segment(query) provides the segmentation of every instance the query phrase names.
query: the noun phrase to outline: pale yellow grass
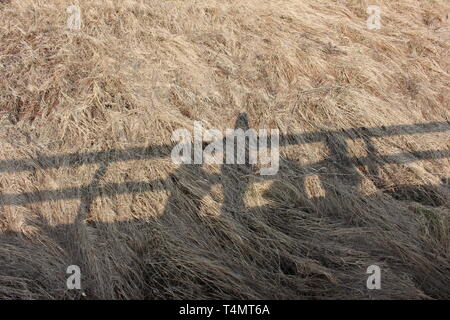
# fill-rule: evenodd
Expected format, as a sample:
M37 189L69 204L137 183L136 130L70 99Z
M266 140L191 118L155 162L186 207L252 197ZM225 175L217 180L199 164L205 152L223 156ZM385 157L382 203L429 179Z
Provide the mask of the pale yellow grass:
M0 191L2 195L22 195L31 200L31 193L90 186L100 164L90 162L50 169L47 156L169 145L172 131L181 127L192 128L193 120L201 120L207 128L232 129L239 114L246 111L252 128L278 128L283 135L321 131L328 140L281 148L281 171L268 182L256 174L244 174L239 166L200 169L175 166L169 157L135 159L130 151L130 161L112 162L98 178L98 186L106 186L85 211L79 197L0 204L0 299L82 298L81 292L66 290L66 266L80 264L83 273L82 286L87 298L138 299L178 298L305 299L336 298L449 298L449 188L442 181L450 177L449 131L418 134L399 134L374 138L370 142L376 153L377 177L366 163L352 162L351 176L342 170L337 157L322 168L307 166L334 156L366 157L371 151L364 136L347 140L348 151L329 135L329 131L402 125L449 121L449 44L444 31L448 29L448 1L378 1L346 0L264 1L260 0L216 1L209 0L183 1L82 0L74 1L15 0L0 5L0 160L24 159L35 170L0 169ZM366 268L374 263L382 268L382 290L370 291L366 289ZM382 7L382 29L371 31L366 28L366 7L372 3ZM80 31L66 30L67 5L79 4L83 23ZM161 179L156 190L116 188L112 185ZM411 154L418 151L435 151L436 159L420 159ZM384 157L403 153L403 163L385 163ZM215 172L221 179L209 182L205 172ZM243 179L247 182L245 190L240 190Z

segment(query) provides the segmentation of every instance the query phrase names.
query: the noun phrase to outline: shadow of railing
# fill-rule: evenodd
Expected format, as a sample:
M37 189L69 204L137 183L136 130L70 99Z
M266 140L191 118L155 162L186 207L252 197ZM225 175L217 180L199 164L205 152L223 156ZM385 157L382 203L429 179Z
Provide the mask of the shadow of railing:
M0 160L0 173L5 173L63 168L87 165L98 164L99 168L95 175L91 184L84 186L67 188L56 190L45 190L15 194L0 194L0 205L11 205L20 206L29 203L43 202L53 200L86 199L85 202L91 202L95 198L101 196L108 197L123 194L158 190L164 187L164 179L158 179L151 181L127 182L106 184L101 186L97 183L105 173L111 163L138 160L169 158L173 145L161 145L159 146L139 147L124 149L115 149L97 152L73 153L55 156L40 156L28 159ZM279 147L320 142L326 143L331 154L327 159L310 164L295 167L304 171L314 171L332 164L343 169L355 166L368 166L372 175L376 178L379 166L386 164L403 164L423 160L450 159L450 149L444 150L431 150L401 153L390 155L378 155L371 139L391 136L446 132L450 131L450 124L446 122L434 122L424 124L389 126L370 128L363 127L337 131L331 131L284 135L280 137ZM363 157L352 157L348 155L347 139L362 139L366 144L369 156ZM204 179L215 183L220 180L221 174L204 173ZM277 176L263 176L259 179L273 179ZM236 165L225 164L224 167ZM189 165L193 168L199 165ZM378 187L383 186L379 182Z
M343 130L315 132L280 136L280 147L321 142L325 143L329 151L329 155L326 159L306 165L300 165L288 159L280 159L280 172L274 176L257 176L249 164L223 164L220 173L206 172L201 165L182 165L166 178L149 181L137 181L117 183L100 184L100 181L107 171L111 163L137 160L169 158L173 145L164 145L123 149L115 149L97 152L74 153L54 156L42 155L28 159L0 160L0 173L6 173L63 168L94 164L99 166L90 184L78 187L71 187L54 190L43 190L10 194L0 194L0 206L22 206L33 203L61 200L81 199L76 219L72 225L54 227L52 232L72 234L60 242L74 258L76 264L85 265L88 258L84 248L64 242L68 239L80 238L79 232L85 232L82 226L94 200L100 197L111 197L123 194L141 193L149 191L165 190L167 184L178 180L182 172L192 172L196 178L206 181L207 187L197 197L202 198L210 192L213 185L222 184L224 196L222 208L222 213L239 214L239 210L262 211L275 208L268 206L253 207L249 209L245 207L244 194L253 177L259 181L280 179L283 175L283 168L288 168L298 173L298 184L305 192L304 177L311 172L322 172L326 169L326 174L344 179L353 186L357 186L362 180L357 168L363 166L367 166L370 177L377 188L400 199L404 196L429 205L440 206L448 200L438 192L434 192L437 187L449 188L446 181L439 186L429 185L398 185L388 189L379 174L380 166L387 164L404 164L422 160L450 159L450 150L432 150L400 153L389 155L381 155L377 152L372 139L393 136L450 132L449 122L434 122L423 124L388 126L373 128L362 127ZM366 145L367 157L350 157L347 140L361 139ZM238 117L236 128L248 129L247 115L243 114ZM227 186L222 178L230 174L234 175L232 185ZM333 192L325 183L325 196ZM173 204L170 196L165 211Z
M0 206L10 205L19 206L31 203L62 200L82 199L84 194L90 193L89 199L95 198L100 196L109 197L122 194L137 193L162 190L166 179L158 179L150 181L111 183L102 185L98 185L98 181L107 169L103 165L95 175L95 181L89 185L78 187L72 187L55 190L45 190L15 194L0 194ZM450 158L450 150L442 151L426 151L385 156L383 159L383 164L404 164L417 161ZM328 164L329 160L324 160L312 164L301 166L302 171L307 171L316 170L322 168ZM369 165L373 163L370 157L359 158L355 157L349 157L348 160L359 165ZM211 182L211 184L217 184L220 180L221 174L217 173L204 173L203 177ZM273 179L277 176L262 176L258 179ZM183 166L183 168L195 167L194 165ZM227 164L223 166L235 166Z
M29 171L37 169L52 169L93 164L118 162L136 160L154 159L170 157L170 153L172 149L173 145L168 144L166 145L144 147L137 147L125 149L115 149L97 152L71 153L63 155L53 156L41 156L31 159L22 159L0 160L0 173L5 172L14 172ZM384 126L373 128L362 127L332 131L312 132L299 134L285 135L280 137L280 146L299 145L320 142L327 142L330 136L340 139L369 139L400 135L408 135L447 132L450 131L450 124L447 122L431 122L431 123L408 125ZM39 162L39 167L35 164Z

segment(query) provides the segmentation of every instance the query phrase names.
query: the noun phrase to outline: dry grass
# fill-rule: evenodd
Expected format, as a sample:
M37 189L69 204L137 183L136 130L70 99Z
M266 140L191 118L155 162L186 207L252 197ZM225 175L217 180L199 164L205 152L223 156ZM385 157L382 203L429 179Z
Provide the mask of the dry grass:
M229 0L167 1L79 0L84 25L81 31L65 30L69 0L0 1L0 160L23 159L35 170L0 171L0 191L4 196L90 185L97 171L97 185L162 179L159 190L129 190L122 184L121 194L94 196L90 207L84 208L77 197L0 206L0 299L81 298L80 292L66 290L66 267L77 263L83 270L82 286L87 298L137 299L182 298L240 298L245 299L364 298L449 298L449 188L441 182L450 176L449 157L421 160L406 154L400 164L384 162L386 155L432 150L438 155L450 147L448 132L380 137L368 142L365 137L343 141L320 142L281 148L281 171L268 182L238 166L197 168L175 166L168 157L114 162L103 172L90 163L52 169L40 155L58 155L169 144L172 130L182 127L190 128L194 120L203 120L206 127L232 128L239 112L248 112L251 128L279 128L283 134L334 130L449 121L449 71L448 14L450 5L444 1L413 1L313 0L297 1ZM377 263L382 269L382 291L366 290L366 267ZM367 5L381 5L383 29L375 31L366 30ZM352 163L351 169L342 169L338 156L365 157L376 149L375 165ZM304 167L332 156L327 168ZM207 172L218 172L222 180L207 181Z

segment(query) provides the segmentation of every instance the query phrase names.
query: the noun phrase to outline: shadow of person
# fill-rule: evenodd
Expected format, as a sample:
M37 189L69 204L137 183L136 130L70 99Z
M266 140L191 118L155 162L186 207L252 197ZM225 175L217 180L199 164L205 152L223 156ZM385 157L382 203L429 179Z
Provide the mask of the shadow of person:
M237 164L237 157L238 151L233 139L234 149L234 155L232 163L222 164L221 171L223 192L224 196L223 205L221 210L222 214L238 214L241 212L245 211L244 197L249 184L249 180L252 175L254 175L251 164L249 162L249 141L246 137L245 142L245 164ZM242 129L244 132L250 129L248 117L247 113L240 113L235 123L235 129ZM226 155L224 152L224 156L226 159Z
M221 214L238 214L245 210L244 196L249 182L249 177L253 174L252 169L248 162L248 155L249 145L247 138L245 144L246 154L246 160L244 164L236 164L237 154L237 144L234 144L234 156L233 163L226 163L226 148L221 156L223 161L219 174L212 174L206 170L202 164L182 164L169 176L169 180L174 183L170 187L171 193L164 211L161 218L167 225L171 225L177 230L181 228L179 219L183 217L178 214L190 212L194 214L191 209L193 206L198 209L201 205L201 200L210 193L213 185L222 185L223 197L223 204L220 210ZM235 129L241 129L245 131L249 129L248 118L247 113L241 113L236 120ZM190 181L188 186L185 181ZM225 143L226 138L222 139ZM174 226L177 222L178 226Z

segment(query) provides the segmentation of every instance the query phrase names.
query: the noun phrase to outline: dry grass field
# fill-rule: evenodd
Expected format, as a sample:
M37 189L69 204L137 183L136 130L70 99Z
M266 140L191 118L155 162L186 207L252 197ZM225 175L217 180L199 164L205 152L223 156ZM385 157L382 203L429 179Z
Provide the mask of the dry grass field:
M243 0L72 0L0 0L0 299L450 299L449 227L450 223L450 117L449 2L442 0L315 0L293 1ZM280 129L280 171L274 176L260 176L258 165L175 165L170 158L173 130L192 127L194 121L203 121L205 128L232 129L245 112L251 128ZM81 266L83 290L68 290L66 268L71 265ZM380 30L367 29L367 6L379 5L383 11ZM371 264L381 267L381 290L367 290L367 269ZM68 6L74 4L81 8L81 30L67 30Z

